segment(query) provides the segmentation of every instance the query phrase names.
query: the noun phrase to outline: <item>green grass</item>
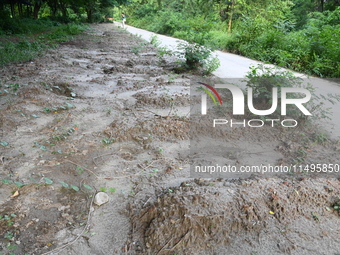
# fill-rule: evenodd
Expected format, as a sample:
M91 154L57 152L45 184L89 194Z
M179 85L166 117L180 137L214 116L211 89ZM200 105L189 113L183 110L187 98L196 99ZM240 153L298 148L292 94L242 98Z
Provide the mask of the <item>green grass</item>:
M12 35L10 36L5 33L6 30L0 30L0 35L2 35L0 38L0 66L4 66L8 64L13 62L26 61L31 61L48 48L53 48L57 46L59 42L64 42L69 40L75 35L80 33L86 29L85 25L74 24L74 23L53 26L49 23L42 23L39 27L35 22L33 27L32 25L29 30L27 27L23 30L23 34ZM36 29L35 35L31 33L31 29Z

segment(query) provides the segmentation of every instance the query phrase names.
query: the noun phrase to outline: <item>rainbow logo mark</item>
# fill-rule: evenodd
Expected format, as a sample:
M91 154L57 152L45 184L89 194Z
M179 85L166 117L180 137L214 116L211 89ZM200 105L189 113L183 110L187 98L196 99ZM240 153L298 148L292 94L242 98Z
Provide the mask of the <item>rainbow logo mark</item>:
M217 101L215 97L211 92L212 91L216 96L221 106L222 104L223 103L221 98L217 91L212 86L201 82L196 82L203 85L208 88L209 89L207 89L203 87L198 87L198 89L203 91L207 93L211 98L216 106L217 105L218 105ZM207 90L210 89L211 91Z

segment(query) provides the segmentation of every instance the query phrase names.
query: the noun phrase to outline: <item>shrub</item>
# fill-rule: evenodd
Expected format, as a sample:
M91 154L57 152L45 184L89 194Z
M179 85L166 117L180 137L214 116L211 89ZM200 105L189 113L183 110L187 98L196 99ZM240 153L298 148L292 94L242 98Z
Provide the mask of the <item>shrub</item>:
M205 46L197 44L191 44L184 42L179 42L177 49L174 54L178 57L183 60L182 65L185 69L190 70L202 68L206 74L210 74L218 68L220 64L218 58L212 56L212 50Z
M295 76L291 72L280 69L268 67L261 64L256 67L252 67L250 73L249 71L246 77L248 78L246 87L253 89L253 102L256 109L269 109L272 104L272 90L275 86L278 90L278 100L277 109L281 109L281 87L297 87L304 88L310 91L311 95L311 99L305 105L306 109L313 115L312 117L316 119L325 118L330 119L331 113L329 109L324 107L325 101L327 101L333 104L336 102L340 102L340 95L328 94L327 96L315 94L315 88L309 83L303 83L303 79ZM292 107L288 104L287 109L287 115L302 120L306 120L306 116L301 113L296 107ZM301 98L300 93L290 93L289 98ZM273 114L267 117L274 118L278 118L279 116L275 111Z

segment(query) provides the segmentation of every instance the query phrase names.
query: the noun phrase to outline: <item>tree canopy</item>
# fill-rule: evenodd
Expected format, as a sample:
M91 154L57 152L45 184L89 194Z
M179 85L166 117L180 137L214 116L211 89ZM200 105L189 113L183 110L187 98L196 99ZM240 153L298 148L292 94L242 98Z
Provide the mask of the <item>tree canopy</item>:
M128 3L128 0L26 0L0 0L0 11L3 16L12 17L32 17L37 19L38 17L49 16L55 17L60 16L66 19L74 17L81 18L81 15L86 14L87 21L98 21L98 16L112 15L112 8L123 5Z

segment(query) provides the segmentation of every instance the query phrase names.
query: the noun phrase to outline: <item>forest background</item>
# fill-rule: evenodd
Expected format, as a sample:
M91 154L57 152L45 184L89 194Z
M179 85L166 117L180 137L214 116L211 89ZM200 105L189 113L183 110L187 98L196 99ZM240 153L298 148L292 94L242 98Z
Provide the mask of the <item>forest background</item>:
M340 77L340 0L235 0L229 1L215 0L78 0L0 0L0 66L15 61L30 59L47 47L51 47L73 35L79 33L85 29L84 23L91 22L104 22L121 21L121 12L127 14L127 24L158 33L169 35L212 48L239 54L254 59L284 67L300 72L321 77ZM10 39L15 35L17 40Z

